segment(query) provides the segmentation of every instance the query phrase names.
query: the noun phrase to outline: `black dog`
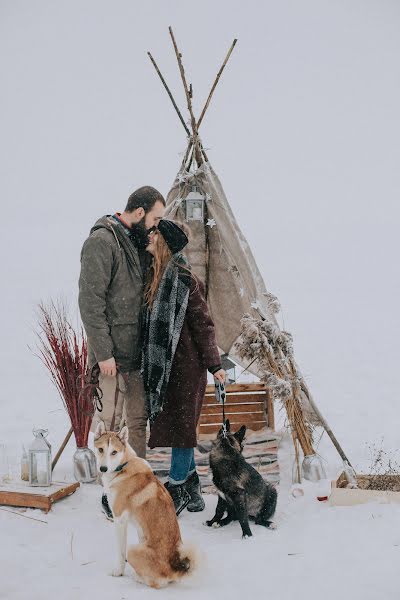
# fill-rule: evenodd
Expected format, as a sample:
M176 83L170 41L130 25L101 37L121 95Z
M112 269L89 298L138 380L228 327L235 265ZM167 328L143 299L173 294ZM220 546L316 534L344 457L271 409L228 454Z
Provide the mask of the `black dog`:
M243 447L242 443L247 429L244 425L234 434L230 433L230 422L226 420L226 436L221 428L210 454L210 465L213 475L213 482L218 490L219 497L214 517L210 521L206 521L206 525L219 527L226 525L234 520L239 520L244 537L252 536L249 524L249 518L253 520L258 524L268 527L273 525L270 519L276 511L277 493L273 486L265 482L260 474L250 465L246 462L242 455ZM223 518L225 511L228 515Z

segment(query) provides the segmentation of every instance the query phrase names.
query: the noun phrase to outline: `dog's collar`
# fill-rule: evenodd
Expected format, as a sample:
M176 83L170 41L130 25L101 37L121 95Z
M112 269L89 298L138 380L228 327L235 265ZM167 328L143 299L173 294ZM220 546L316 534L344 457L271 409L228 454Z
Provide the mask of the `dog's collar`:
M128 463L128 461L118 466L114 471L114 472L118 472L122 471L122 470Z

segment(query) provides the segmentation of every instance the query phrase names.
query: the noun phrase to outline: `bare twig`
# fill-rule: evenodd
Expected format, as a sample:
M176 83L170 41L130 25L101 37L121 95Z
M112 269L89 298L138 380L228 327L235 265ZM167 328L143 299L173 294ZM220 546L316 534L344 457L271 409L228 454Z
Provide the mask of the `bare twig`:
M187 135L190 136L190 131L186 124L180 111L170 90L158 66L150 52L147 53L149 57L167 92L174 107L183 126L185 130Z
M387 452L382 448L383 440L379 449L374 443L369 448L371 458L371 462L368 473L363 480L363 488L371 490L383 490L400 491L400 465L395 457L395 452Z
M0 508L0 510L19 516L32 520L43 523L48 524L48 522L47 521L28 516L16 511L8 510L10 509Z
M197 123L197 131L201 124L205 114L209 106L211 99L224 69L238 40L235 38L217 75L206 102L204 106L199 119Z
M171 37L175 52L178 64L185 93L187 102L187 107L189 111L191 119L191 123L193 134L193 141L195 149L195 155L197 164L201 165L202 161L202 157L198 142L198 134L196 120L194 116L191 97L190 94L190 90L187 83L184 69L182 59L182 55L179 50L171 27L169 27L169 32Z
M52 462L52 471L53 471L57 463L69 440L73 432L73 428L71 425L71 427L64 439L64 440L56 454Z

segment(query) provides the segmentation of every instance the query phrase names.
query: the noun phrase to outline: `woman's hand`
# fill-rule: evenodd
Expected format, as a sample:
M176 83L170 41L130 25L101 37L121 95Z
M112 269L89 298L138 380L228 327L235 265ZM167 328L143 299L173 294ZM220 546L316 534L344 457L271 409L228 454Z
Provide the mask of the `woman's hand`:
M225 383L226 377L226 373L224 369L220 369L215 373L213 375L215 380L220 382L221 383Z

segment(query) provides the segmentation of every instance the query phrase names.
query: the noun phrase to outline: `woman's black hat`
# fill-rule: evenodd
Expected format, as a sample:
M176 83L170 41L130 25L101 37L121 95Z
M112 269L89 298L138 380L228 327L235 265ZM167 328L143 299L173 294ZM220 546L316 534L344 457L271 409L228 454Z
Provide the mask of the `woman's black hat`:
M188 242L188 238L184 232L177 224L172 221L165 219L161 219L157 227L159 231L163 237L166 243L173 254L179 252L186 246Z

